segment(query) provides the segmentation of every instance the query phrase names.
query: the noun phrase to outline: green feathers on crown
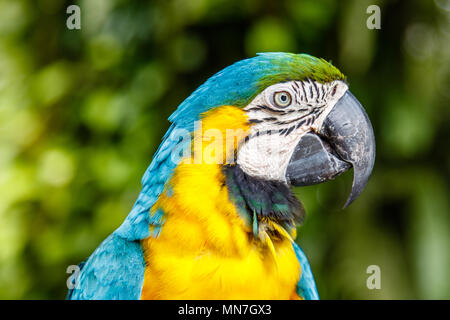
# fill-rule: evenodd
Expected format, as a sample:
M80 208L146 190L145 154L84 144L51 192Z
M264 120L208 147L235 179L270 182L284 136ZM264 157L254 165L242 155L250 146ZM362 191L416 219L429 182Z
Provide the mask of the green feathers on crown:
M334 66L329 62L321 58L317 58L307 54L279 53L259 53L258 56L264 56L271 64L269 71L265 76L261 77L258 83L261 90L269 86L277 83L295 80L300 80L311 79L321 83L330 82L337 80L341 80L345 81L346 77Z

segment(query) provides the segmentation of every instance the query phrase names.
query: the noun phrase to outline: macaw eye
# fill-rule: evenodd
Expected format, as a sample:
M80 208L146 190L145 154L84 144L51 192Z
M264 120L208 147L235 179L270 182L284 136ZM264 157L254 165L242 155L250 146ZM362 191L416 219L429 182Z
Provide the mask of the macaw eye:
M290 93L289 93L286 91L280 91L274 93L273 100L277 107L284 108L290 105L292 100Z

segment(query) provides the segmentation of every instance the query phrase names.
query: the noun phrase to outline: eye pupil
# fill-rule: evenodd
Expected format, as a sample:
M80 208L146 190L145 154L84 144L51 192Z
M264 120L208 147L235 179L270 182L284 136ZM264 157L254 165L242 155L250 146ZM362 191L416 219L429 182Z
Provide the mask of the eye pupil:
M291 102L291 96L288 92L284 91L280 91L282 92L277 92L274 94L274 98L273 100L276 105L283 108L288 106Z

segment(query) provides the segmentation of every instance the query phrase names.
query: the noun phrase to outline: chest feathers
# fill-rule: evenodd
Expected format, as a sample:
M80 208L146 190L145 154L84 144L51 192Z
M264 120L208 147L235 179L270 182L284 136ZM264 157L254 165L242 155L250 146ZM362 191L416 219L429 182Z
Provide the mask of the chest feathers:
M295 235L294 221L300 221L304 210L285 184L259 181L246 175L240 169L238 165L224 165L189 162L178 165L165 189L151 210L151 215L160 215L163 227L151 234L157 234L142 241L145 253L146 267L141 299L285 299L298 298L295 292L301 271L291 242ZM224 156L229 152L225 149Z

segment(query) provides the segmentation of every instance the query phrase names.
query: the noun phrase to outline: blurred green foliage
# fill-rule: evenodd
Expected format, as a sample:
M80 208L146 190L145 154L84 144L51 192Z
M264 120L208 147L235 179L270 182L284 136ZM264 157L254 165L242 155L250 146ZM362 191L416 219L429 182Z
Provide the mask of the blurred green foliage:
M73 2L45 0L0 0L0 298L9 299L65 298L66 268L87 258L102 240L122 223L140 190L140 179L169 124L166 119L179 103L207 78L227 65L261 51L281 51L304 52L331 60L347 75L353 92L365 106L374 126L377 142L377 159L372 178L362 196L346 210L340 210L350 189L351 172L329 183L296 190L308 212L307 222L299 230L298 240L309 256L322 298L388 299L393 298L450 298L449 202L450 158L449 142L450 6L448 1L366 0L345 1L315 0L258 1L254 0L190 0L150 1L88 0L76 2L81 8L81 30L68 30L66 8ZM366 7L377 3L381 8L381 30L366 29ZM366 269L370 264L381 267L381 290L368 290Z

